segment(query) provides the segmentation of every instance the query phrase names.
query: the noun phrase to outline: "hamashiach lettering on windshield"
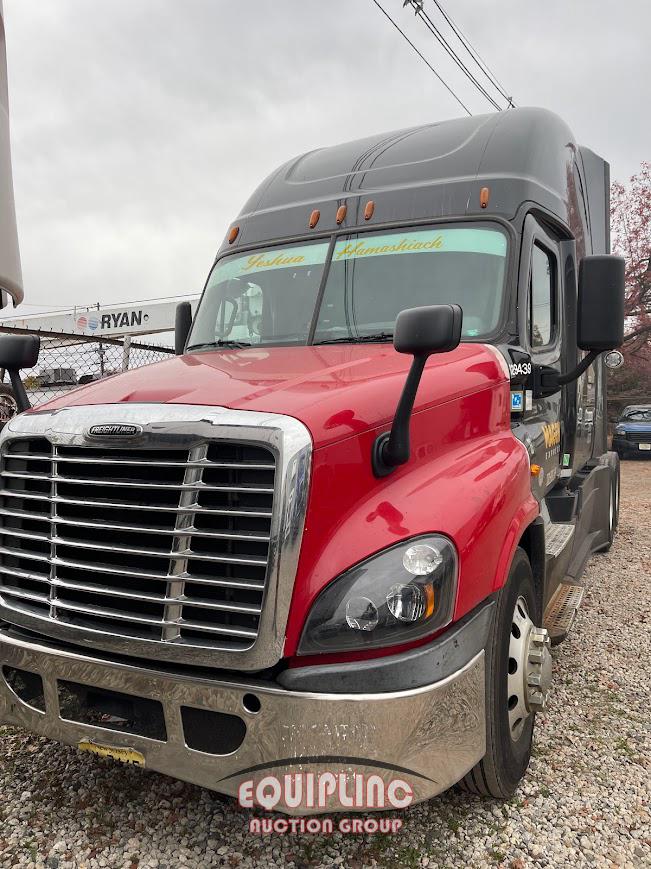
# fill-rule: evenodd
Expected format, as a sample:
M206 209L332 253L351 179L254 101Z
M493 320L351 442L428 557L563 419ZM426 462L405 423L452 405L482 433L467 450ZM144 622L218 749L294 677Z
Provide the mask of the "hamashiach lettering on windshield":
M441 249L443 245L443 239L440 235L426 242L402 240L395 244L373 245L368 245L361 241L354 244L347 244L335 252L335 258L340 259L344 257L358 257L390 253L399 253L403 252Z

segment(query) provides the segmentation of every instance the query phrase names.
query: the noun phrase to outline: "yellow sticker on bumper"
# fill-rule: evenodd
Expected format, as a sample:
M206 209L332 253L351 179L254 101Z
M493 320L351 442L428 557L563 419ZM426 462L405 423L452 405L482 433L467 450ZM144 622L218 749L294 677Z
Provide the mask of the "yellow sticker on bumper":
M86 739L81 739L78 744L79 750L89 752L102 757L110 757L115 760L122 763L135 765L145 767L145 758L143 754L135 749L106 745L94 742Z

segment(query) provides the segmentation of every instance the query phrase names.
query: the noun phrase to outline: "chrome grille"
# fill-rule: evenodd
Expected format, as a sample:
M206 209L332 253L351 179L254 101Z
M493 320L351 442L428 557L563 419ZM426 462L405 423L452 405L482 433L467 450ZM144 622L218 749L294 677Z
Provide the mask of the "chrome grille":
M651 431L629 431L624 435L627 439L635 443L651 443Z
M187 450L165 445L155 449L56 444L44 437L18 437L3 441L0 501L0 599L5 610L37 616L74 631L97 630L125 640L136 639L152 642L236 651L250 649L258 634L269 569L276 470L275 454L265 446L220 440L193 443Z

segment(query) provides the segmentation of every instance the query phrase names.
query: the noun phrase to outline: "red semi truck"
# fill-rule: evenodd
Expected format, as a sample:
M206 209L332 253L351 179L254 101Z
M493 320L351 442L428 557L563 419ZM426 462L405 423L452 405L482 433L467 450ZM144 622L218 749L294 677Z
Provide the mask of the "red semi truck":
M604 352L621 344L623 332L623 261L609 255L608 164L577 142L564 122L545 110L519 109L433 124L312 151L281 166L250 197L220 248L192 323L187 305L177 311L176 358L83 387L36 409L24 408L2 431L0 479L0 720L102 755L132 762L232 795L296 814L390 805L360 797L365 781L394 790L393 805L426 799L459 782L471 792L509 798L528 767L535 717L552 690L550 642L564 639L581 600L583 567L592 553L609 548L618 522L619 465L606 443ZM36 363L36 338L0 338L0 359L20 391L19 369ZM297 797L296 773L314 776Z

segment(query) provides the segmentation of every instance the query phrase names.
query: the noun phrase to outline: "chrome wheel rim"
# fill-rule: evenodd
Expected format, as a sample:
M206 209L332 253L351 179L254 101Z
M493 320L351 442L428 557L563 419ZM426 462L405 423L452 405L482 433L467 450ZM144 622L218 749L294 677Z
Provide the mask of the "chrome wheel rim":
M5 394L5 395L0 396L0 426L6 424L9 420L15 416L18 410L16 401L13 396Z
M611 528L614 532L615 525L614 522L616 517L618 513L619 503L619 479L616 479L614 488L611 497Z
M528 718L535 712L543 710L546 704L551 682L552 662L550 648L551 644L548 632L543 628L536 627L529 616L527 604L523 597L519 596L516 601L511 622L507 676L507 708L510 737L515 742L520 738Z

